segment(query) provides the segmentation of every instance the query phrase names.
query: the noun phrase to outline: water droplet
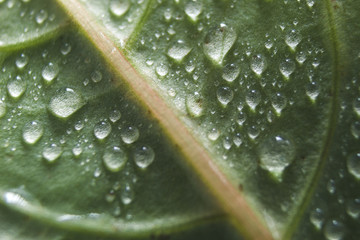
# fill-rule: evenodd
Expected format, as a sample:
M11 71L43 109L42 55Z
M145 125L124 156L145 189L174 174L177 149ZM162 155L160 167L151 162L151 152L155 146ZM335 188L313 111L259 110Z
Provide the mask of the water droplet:
M23 135L23 140L28 144L34 144L42 137L43 133L43 128L42 124L36 121L31 121L33 122L26 123L23 128L23 132L22 137Z
M195 117L199 117L203 115L203 100L201 96L198 92L194 92L196 93L187 96L186 99L186 107L188 112L190 116Z
M320 92L320 86L315 82L311 82L307 84L305 88L307 96L309 97L312 102L315 102Z
M323 211L319 208L315 208L310 214L310 220L312 224L313 224L315 228L319 230L321 229L325 218L324 215Z
M26 82L22 80L23 79L19 76L18 76L14 79L9 81L7 85L7 88L8 92L12 98L16 99L22 96L26 89Z
M347 202L346 207L346 211L351 218L357 219L360 215L360 198L354 198L356 199L351 199L348 201Z
M0 99L0 117L1 119L4 115L5 117L6 111L6 104L2 101Z
M219 87L217 91L217 98L220 103L224 106L231 102L234 96L234 94L230 87Z
M145 146L138 147L135 149L134 156L134 160L136 164L139 168L145 169L146 168L151 164L153 163L155 156L154 150L149 146L143 145Z
M261 93L258 91L254 89L253 89L249 91L248 91L245 98L247 104L253 112L255 110L257 106L261 101Z
M351 132L354 137L354 138L358 139L360 136L360 121L355 121L355 122L351 124Z
M234 29L233 29L225 24L221 23L220 26L213 29L206 35L204 44L203 45L204 53L213 63L221 65L227 53L231 48L235 42L237 35Z
M100 168L96 168L93 175L94 175L95 179L96 178L100 177L102 172Z
M43 152L43 156L47 162L52 163L56 161L61 155L63 151L61 147L60 147L55 144L51 144L50 146L44 148Z
M29 61L29 57L26 55L22 53L16 60L15 62L16 66L18 69L22 69L27 65Z
M84 125L82 122L83 121L77 121L75 124L74 129L77 131L79 131L83 129Z
M59 69L58 65L50 62L48 65L43 68L42 72L42 76L44 80L48 83L50 83L56 78L59 73Z
M108 148L106 149L104 154L103 157L103 161L105 166L109 171L114 172L119 172L125 165L128 159L126 154L120 147L114 146L115 147Z
M337 220L331 220L327 221L324 227L324 234L327 240L341 240L343 237L345 233L345 227L342 222L341 222Z
M327 184L327 189L330 194L334 194L336 190L336 188L335 181L332 179L331 178Z
M194 21L196 21L198 16L199 16L202 11L202 9L203 5L201 1L194 0L189 0L185 6L185 12L188 17Z
M23 208L28 206L30 203L31 202L36 204L38 202L37 201L30 193L25 190L24 186L21 186L21 187L13 189L11 189L5 192L2 196L2 199L3 197L5 203L9 205L14 205L17 207Z
M83 149L79 146L77 146L73 148L72 151L73 155L76 157L80 156L83 151Z
M260 54L256 54L258 55L253 56L251 60L251 64L250 66L253 72L258 76L260 76L266 68L267 67L267 63L265 57Z
M238 147L242 144L242 138L240 133L237 133L233 139L233 142L237 148Z
M292 142L285 138L281 136L276 136L274 137L269 137L261 143L259 151L260 159L260 165L263 169L267 170L273 174L276 178L281 179L281 176L285 168L293 162L295 154L295 148Z
M109 10L111 14L115 17L120 17L124 15L128 10L130 7L130 1L128 0L111 0L109 6Z
M285 61L281 62L279 66L279 69L282 75L287 79L289 79L289 77L294 71L296 66L294 62L290 59L285 59Z
M85 103L81 95L72 89L70 88L62 88L57 91L55 95L51 98L49 105L49 109L52 114L57 117L62 118L68 118L81 108Z
M238 116L236 120L237 124L240 126L244 125L243 124L246 120L246 114L242 112L239 112Z
M287 101L285 97L280 93L277 93L273 95L271 99L272 103L272 105L278 115L280 115L282 110L286 107Z
M97 123L96 123L94 127L94 134L97 139L102 140L106 138L111 132L112 128L110 124L106 121L101 121Z
M309 8L312 8L314 4L314 0L306 0L306 4L307 4Z
M355 112L359 117L360 115L360 99L359 97L355 99L353 103L353 108Z
M291 30L291 31L286 34L285 39L285 43L293 50L295 50L296 47L300 42L302 38L302 36L294 29Z
M168 66L162 63L158 65L155 69L156 72L158 76L163 77L165 77L168 73L169 69Z
M226 80L228 82L232 82L238 77L240 73L240 69L237 65L233 64L228 64L224 67L222 76L224 80Z
M356 179L360 180L360 153L350 155L347 159L347 166L349 173L353 175Z
M216 141L220 135L220 133L216 128L212 128L208 133L208 135L207 135L209 140L214 141Z
M296 56L296 60L299 64L303 64L306 60L307 56L306 57L306 52L300 51L298 52L297 52Z
M232 146L232 142L230 138L231 137L225 137L223 141L223 145L224 149L229 150Z
M167 55L173 59L178 62L180 62L185 58L183 57L187 56L192 49L182 40L179 40L169 48L167 52Z
M102 73L100 71L96 70L91 74L91 78L94 83L97 83L101 81L102 79Z
M258 126L252 125L253 126L249 126L247 130L249 138L253 140L257 138L259 136L260 132L260 128Z
M42 9L42 11L41 9L37 15L36 15L35 19L38 24L43 24L44 22L48 17L48 15L47 11Z
M117 110L113 110L110 114L109 117L110 121L114 123L118 121L121 117L121 112Z
M129 204L134 200L134 196L135 194L133 190L133 187L128 183L126 183L124 187L121 190L121 200L124 205L128 205Z
M70 44L68 43L64 43L60 50L60 51L62 55L66 55L69 54L72 48Z
M138 140L139 136L139 131L137 127L133 126L130 126L123 128L121 132L121 137L124 143L129 144L131 144Z

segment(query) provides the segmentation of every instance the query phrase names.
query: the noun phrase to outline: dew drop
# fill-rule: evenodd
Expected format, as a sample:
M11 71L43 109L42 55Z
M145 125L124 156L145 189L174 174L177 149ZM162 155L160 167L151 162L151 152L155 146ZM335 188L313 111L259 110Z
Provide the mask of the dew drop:
M306 60L307 56L306 57L306 52L300 51L298 52L297 52L296 56L296 60L299 64L303 64Z
M343 224L339 221L335 220L331 220L327 221L324 227L324 234L327 240L341 240L344 236L345 232L345 228Z
M302 36L294 29L291 30L291 31L286 34L285 39L285 43L293 50L295 50L296 47L300 42L302 38Z
M306 0L306 4L307 4L309 8L312 8L314 4L314 0Z
M185 12L187 16L195 22L202 11L202 9L203 5L201 1L194 0L189 0L185 6Z
M42 154L46 161L50 163L52 163L56 161L61 155L63 151L61 147L60 147L55 144L51 144L50 146L44 148Z
M14 205L17 207L23 208L28 206L29 204L30 206L30 202L37 202L35 198L28 192L27 192L23 186L21 186L21 187L13 189L11 189L5 192L2 196L3 199L6 204L10 205Z
M133 126L130 126L123 128L121 132L121 137L124 143L129 144L131 144L138 140L139 136L139 131L137 127Z
M36 121L31 121L33 122L26 123L23 128L23 135L22 133L23 139L26 143L31 145L34 144L42 137L44 129L43 128L42 124Z
M163 77L165 77L168 73L169 69L168 66L162 63L158 65L155 69L156 72L158 76Z
M203 45L204 52L207 57L213 62L216 64L221 65L227 53L231 48L234 44L237 37L237 35L234 29L222 23L219 27L214 28L206 35L204 44Z
M237 124L240 126L244 125L243 124L246 120L246 114L242 112L239 112L238 116L236 120Z
M238 77L240 73L240 69L237 65L233 64L228 64L224 67L222 76L224 80L226 80L228 82L232 82Z
M323 211L319 208L315 208L310 214L310 220L312 224L313 224L315 228L319 230L321 229L325 218L324 215Z
M278 115L280 115L282 110L286 107L287 101L285 97L280 93L276 93L271 97L272 105Z
M97 83L101 81L102 79L102 74L99 70L95 70L91 75L91 80L95 83Z
M320 92L320 86L315 82L311 82L307 84L305 88L306 88L305 90L307 95L313 103L314 102L315 102Z
M151 164L153 163L155 156L154 150L149 146L145 145L144 146L138 147L135 149L134 154L134 160L136 164L139 168L145 169L146 168Z
M260 128L254 125L250 126L249 126L247 130L248 135L250 139L254 140L255 139L259 136L260 132Z
M83 129L84 125L81 121L77 121L74 126L74 129L77 131L79 131Z
M0 117L1 119L4 115L5 117L6 111L6 104L2 101L0 99Z
M223 146L225 150L229 150L232 146L232 142L230 138L231 137L225 137L223 141Z
M22 80L23 79L19 76L18 76L14 79L9 81L7 85L7 89L9 94L12 98L16 99L22 96L26 89L26 82Z
M65 56L65 55L69 54L72 48L70 44L68 43L64 43L60 50L61 54Z
M15 64L18 69L22 69L27 65L29 61L29 57L26 55L22 53L15 61Z
M242 144L242 138L240 133L237 133L233 139L233 142L237 148L238 147Z
M360 98L356 98L353 103L353 108L355 112L359 117L360 115Z
M225 106L233 100L234 94L230 87L226 87L222 86L224 87L219 87L217 91L217 98L220 103L224 106Z
M81 108L85 103L81 95L74 90L70 88L61 88L63 89L59 89L51 99L49 105L49 109L52 114L57 117L62 118L68 118Z
M191 50L191 49L183 40L179 40L169 48L167 52L167 55L171 58L178 62L181 62L184 58L184 57L188 55Z
M107 169L111 172L119 172L125 165L128 159L126 154L120 147L116 146L110 148L107 148L105 151L103 157L103 161L106 168Z
M203 104L203 100L201 95L197 92L196 92L193 94L187 95L186 100L186 109L190 116L195 117L199 117L203 115L203 109L204 111Z
M75 146L72 150L72 152L75 157L79 157L83 151L83 149L79 146Z
M134 196L135 194L133 190L133 187L128 183L126 183L124 187L121 190L121 200L124 205L128 205L134 200Z
M41 9L37 15L36 15L35 19L37 23L41 25L42 24L43 24L48 17L48 15L47 11L42 9L42 11Z
M97 139L102 140L106 138L111 132L112 128L110 124L106 121L101 121L97 123L96 123L94 127L94 134Z
M360 153L350 155L347 159L347 166L349 173L353 175L356 179L360 180Z
M360 198L354 198L356 199L351 199L348 201L347 202L346 207L346 211L349 216L355 219L357 219L360 215Z
M209 140L214 141L216 141L220 135L220 133L216 128L212 128L208 133L208 135L207 135Z
M295 148L292 142L285 138L281 136L275 136L273 137L269 137L264 141L260 145L259 153L260 157L260 166L264 169L272 173L276 178L281 179L281 176L285 168L293 162L295 154Z
M50 83L56 78L59 73L59 69L58 65L50 62L48 65L43 68L42 72L42 76L44 80L48 83Z
M264 56L260 54L256 54L258 55L253 56L251 60L251 64L250 66L253 72L258 76L259 76L263 73L267 66L267 64L266 60Z
M355 122L351 124L351 132L354 137L354 138L359 139L360 135L360 121L355 121Z
M109 117L110 121L114 123L118 121L119 119L120 121L121 116L121 112L118 110L114 110L110 113Z
M109 10L110 12L113 16L118 18L122 16L129 10L130 6L130 1L128 0L111 0L109 6Z
M294 72L296 66L294 62L290 59L285 59L285 61L281 62L279 66L279 69L282 75L287 79L289 79L290 75Z
M253 112L255 110L257 106L261 101L261 93L258 91L254 89L253 89L249 91L248 91L245 98L247 104Z

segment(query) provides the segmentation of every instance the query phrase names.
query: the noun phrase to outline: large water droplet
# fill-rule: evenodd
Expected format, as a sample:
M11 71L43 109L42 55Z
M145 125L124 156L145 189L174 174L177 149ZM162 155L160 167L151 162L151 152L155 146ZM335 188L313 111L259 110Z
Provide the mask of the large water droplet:
M0 117L1 119L4 115L5 117L6 111L6 104L2 101L0 99Z
M185 12L188 17L194 21L196 21L198 16L199 16L202 11L202 9L203 5L201 1L194 0L189 0L185 6Z
M111 14L115 17L120 17L124 15L128 10L130 7L130 1L128 0L111 0L109 6L109 10Z
M256 75L260 76L266 68L267 67L267 63L265 57L263 55L259 54L253 56L251 60L251 64L250 66L252 70Z
M121 200L124 205L128 205L129 204L134 200L134 196L135 194L133 190L133 187L128 183L126 183L124 187L121 190Z
M296 66L294 62L290 59L285 59L285 61L281 62L279 66L279 69L282 75L287 79L289 79L289 77L294 71Z
M186 97L186 107L188 112L190 116L195 117L199 117L203 115L203 100L201 96L198 92L195 92L195 93Z
M342 222L341 222L337 220L328 220L324 227L324 234L327 240L340 240L344 237L345 233L345 227Z
M47 162L52 163L56 161L61 155L63 151L61 147L56 145L57 144L52 144L49 146L44 148L43 151L43 156Z
M234 96L234 94L230 87L219 87L217 91L217 98L220 103L224 106L231 102Z
M225 24L220 24L220 27L215 28L213 29L206 35L204 44L203 45L204 53L213 63L221 65L227 53L231 48L235 42L237 35L234 29L233 29Z
M191 49L183 40L179 40L169 48L167 52L167 55L173 59L178 62L181 62L184 58L184 57L188 55L191 50Z
M139 131L137 127L133 126L127 126L129 127L124 127L121 132L121 137L124 143L129 144L131 144L138 140L139 136Z
M103 156L103 161L105 166L109 171L114 172L119 172L125 165L128 159L126 153L119 147L115 146L105 150L105 152Z
M233 64L228 64L224 67L222 76L224 80L226 80L228 82L232 82L238 77L240 73L240 69L237 65Z
M254 89L248 91L245 98L247 104L253 112L254 110L255 112L256 107L261 101L261 93L258 91Z
M49 109L52 114L57 117L62 118L67 118L69 117L81 108L85 103L81 95L74 90L70 88L62 88L57 91L55 95L51 98L49 105Z
M281 179L282 174L285 168L293 162L295 154L295 148L292 142L285 138L281 136L277 136L273 137L268 138L260 144L259 154L260 156L260 165L263 169L267 170L273 174L276 178Z
M22 136L24 141L29 144L34 144L42 137L43 133L43 128L42 124L36 121L32 121L32 122L27 123L24 125L23 132Z
M25 54L21 54L16 60L15 62L16 66L18 69L22 69L27 65L29 61L29 57L26 55Z
M111 132L112 129L111 124L106 121L101 121L97 123L96 123L94 127L94 134L97 139L102 140L106 138Z
M285 39L285 43L293 50L295 50L296 47L300 42L302 38L302 36L294 29L291 30L291 31L286 34Z
M42 72L42 76L44 80L48 83L51 83L57 76L59 72L59 68L57 64L55 63L51 63L51 61L48 65L43 68Z
M312 224L313 224L316 229L320 230L322 227L325 217L323 211L319 208L315 208L310 214L310 220Z
M347 159L347 166L349 173L353 175L355 178L360 180L360 153L350 155Z
M9 95L15 99L16 99L22 96L26 89L26 82L22 80L23 79L19 76L16 77L16 78L9 81L7 85L7 88Z
M134 156L134 160L136 164L139 168L145 169L146 168L151 164L153 163L155 156L154 150L149 146L143 145L145 146L138 147L135 149Z

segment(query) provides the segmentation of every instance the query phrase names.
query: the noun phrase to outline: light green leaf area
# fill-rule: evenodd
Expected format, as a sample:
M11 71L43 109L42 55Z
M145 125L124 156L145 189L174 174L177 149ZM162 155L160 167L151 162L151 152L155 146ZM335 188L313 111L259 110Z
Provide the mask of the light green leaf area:
M260 218L260 228L268 230L274 239L357 239L360 234L360 142L360 25L359 21L360 5L356 0L320 1L316 0L278 1L265 0L221 1L199 0L180 1L130 0L57 0L62 5L75 3L78 9L63 11L55 1L26 0L0 0L0 239L257 239L254 229L242 227L238 216L249 216L249 212ZM106 52L103 47L109 42L115 45L140 75L139 79L149 85L186 128L197 141L193 147L177 141L162 119L167 117L157 113L131 85L125 71L115 67L117 49ZM203 149L226 177L224 196L231 196L228 189L235 189L235 193L246 199L246 205L239 205L238 213L229 211L220 193L219 186L209 187L209 179L219 177L211 173L204 177L196 164L197 159L188 159L192 149ZM101 38L91 38L101 29Z

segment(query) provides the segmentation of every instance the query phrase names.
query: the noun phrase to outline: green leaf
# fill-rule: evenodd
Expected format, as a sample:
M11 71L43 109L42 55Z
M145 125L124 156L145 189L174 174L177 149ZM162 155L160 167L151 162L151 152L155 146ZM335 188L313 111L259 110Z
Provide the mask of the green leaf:
M359 3L354 0L322 1L305 0L291 1L216 1L204 0L198 1L70 0L44 1L38 0L0 0L0 149L1 239L328 239L358 239L360 219L360 155L359 148L360 126L360 43Z

